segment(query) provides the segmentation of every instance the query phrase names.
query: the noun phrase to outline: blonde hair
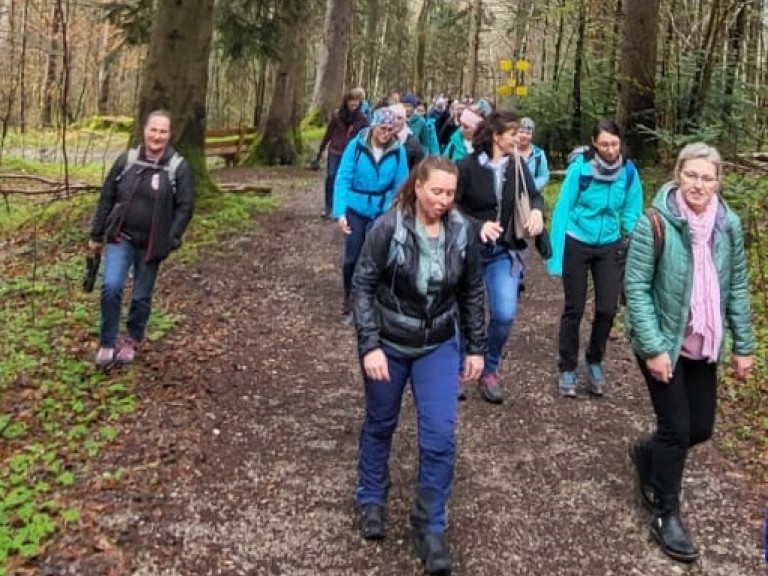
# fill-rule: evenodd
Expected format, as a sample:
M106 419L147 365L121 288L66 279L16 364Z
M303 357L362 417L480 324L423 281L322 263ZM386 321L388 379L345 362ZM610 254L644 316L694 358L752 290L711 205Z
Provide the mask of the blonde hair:
M675 179L679 182L680 178L680 174L683 169L685 164L689 161L697 159L701 159L709 162L715 166L718 179L721 175L722 167L722 159L717 149L702 142L696 142L687 145L682 149L678 155L674 172Z

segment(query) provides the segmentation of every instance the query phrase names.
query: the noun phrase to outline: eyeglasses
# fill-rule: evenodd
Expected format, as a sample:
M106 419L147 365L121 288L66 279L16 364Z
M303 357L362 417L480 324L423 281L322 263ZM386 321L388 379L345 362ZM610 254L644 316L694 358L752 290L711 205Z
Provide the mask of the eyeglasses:
M691 171L684 170L680 172L686 179L694 182L699 180L703 185L710 186L718 182L718 177L707 174L699 174L695 172Z

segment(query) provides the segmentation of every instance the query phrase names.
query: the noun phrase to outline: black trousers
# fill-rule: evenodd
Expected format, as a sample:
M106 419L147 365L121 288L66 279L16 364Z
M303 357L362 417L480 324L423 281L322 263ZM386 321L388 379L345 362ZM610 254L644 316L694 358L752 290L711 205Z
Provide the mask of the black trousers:
M703 360L692 360L680 356L669 384L655 380L648 370L643 360L638 358L639 365L647 384L657 420L657 428L647 444L650 454L651 482L661 515L676 510L679 504L679 495L686 458L690 448L711 438L714 426L716 407L717 379L717 365Z
M606 245L599 246L586 244L570 237L566 236L563 260L563 271L564 309L561 317L559 333L559 368L560 372L576 370L578 364L580 323L583 315L587 297L588 275L591 271L595 293L595 312L586 359L588 363L601 363L605 355L607 342L618 305L618 299L621 288L621 274L619 260L620 241Z

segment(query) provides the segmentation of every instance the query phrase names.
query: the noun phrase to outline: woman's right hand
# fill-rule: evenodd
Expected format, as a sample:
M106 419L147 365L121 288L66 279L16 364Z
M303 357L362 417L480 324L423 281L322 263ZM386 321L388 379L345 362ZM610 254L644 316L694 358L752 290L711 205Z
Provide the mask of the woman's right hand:
M385 354L381 348L377 348L367 353L363 358L363 367L367 378L371 380L389 382L390 378L388 368L388 362Z
M480 238L483 243L494 242L502 235L504 229L497 221L486 221L482 226L479 234Z
M646 367L655 380L668 384L672 377L673 373L671 360L668 353L663 353L656 356L645 359Z
M352 232L351 228L349 225L345 216L341 216L337 221L337 223L341 231L346 235L350 235Z

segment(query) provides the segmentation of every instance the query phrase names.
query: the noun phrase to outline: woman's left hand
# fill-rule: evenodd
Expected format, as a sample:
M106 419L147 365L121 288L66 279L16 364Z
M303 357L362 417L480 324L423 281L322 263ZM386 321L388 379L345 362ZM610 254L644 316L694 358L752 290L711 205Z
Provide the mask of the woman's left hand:
M537 209L532 210L528 220L525 224L525 228L529 235L533 236L537 236L542 233L543 229L543 216L541 211Z
M481 355L467 355L465 359L464 373L462 375L462 381L469 381L478 379L481 375L484 367L484 357Z
M745 379L751 370L753 363L753 359L752 355L746 356L732 355L732 365L737 379Z

